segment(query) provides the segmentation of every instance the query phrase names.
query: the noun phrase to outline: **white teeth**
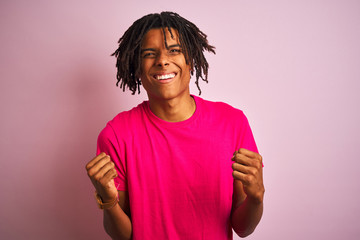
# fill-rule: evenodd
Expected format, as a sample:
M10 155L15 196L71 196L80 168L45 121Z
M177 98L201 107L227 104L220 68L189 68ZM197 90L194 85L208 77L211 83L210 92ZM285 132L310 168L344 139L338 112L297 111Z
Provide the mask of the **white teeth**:
M157 75L154 77L158 80L162 80L169 79L175 77L175 75L173 72L172 74L158 75Z

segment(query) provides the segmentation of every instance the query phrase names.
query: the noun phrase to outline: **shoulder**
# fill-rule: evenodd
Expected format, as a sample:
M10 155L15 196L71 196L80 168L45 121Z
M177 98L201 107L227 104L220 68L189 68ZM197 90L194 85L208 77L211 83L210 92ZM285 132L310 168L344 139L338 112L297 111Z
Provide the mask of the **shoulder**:
M145 106L146 108L147 102L145 101L130 110L125 111L121 112L115 116L112 120L110 120L102 130L99 135L99 139L106 139L117 138L120 133L123 135L130 131L134 125L135 126L137 125L145 118L143 117Z
M142 102L142 103L135 107L130 110L121 112L117 115L110 121L109 121L107 125L112 127L116 129L117 128L121 126L128 126L128 127L133 124L136 124L143 119L142 118L144 111L148 103L147 101Z
M199 97L194 96L194 99L195 97L197 103L201 104L202 111L209 114L213 114L218 115L222 117L235 117L233 116L240 117L245 117L245 116L242 110L236 108L227 103L219 101L211 101L203 99Z

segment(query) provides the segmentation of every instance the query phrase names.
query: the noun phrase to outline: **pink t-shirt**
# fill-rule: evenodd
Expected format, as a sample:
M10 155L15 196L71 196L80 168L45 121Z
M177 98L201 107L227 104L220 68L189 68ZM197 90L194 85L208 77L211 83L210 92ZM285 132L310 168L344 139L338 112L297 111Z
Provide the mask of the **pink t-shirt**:
M110 155L115 164L119 176L114 180L120 191L128 191L133 231L133 239L173 239L194 239L219 240L232 239L232 231L230 219L233 189L232 164L231 158L234 152L240 148L244 148L257 152L257 148L247 120L242 111L220 102L212 102L193 96L196 103L196 110L192 117L182 122L167 122L154 115L150 109L147 100L131 110L120 113L111 121L107 125L99 135L97 153L104 152Z

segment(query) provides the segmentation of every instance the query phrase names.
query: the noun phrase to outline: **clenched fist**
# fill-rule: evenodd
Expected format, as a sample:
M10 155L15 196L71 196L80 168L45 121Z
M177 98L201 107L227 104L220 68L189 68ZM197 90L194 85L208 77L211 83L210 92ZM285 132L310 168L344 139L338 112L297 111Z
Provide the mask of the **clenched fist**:
M114 200L117 196L118 193L113 179L117 177L117 173L114 167L114 163L111 161L110 157L104 153L101 153L91 160L86 166L87 173L91 180L97 192L101 197L104 202L110 202Z
M232 165L233 171L233 175L234 179L239 180L243 184L243 188L248 197L258 202L262 202L263 200L265 189L264 190L262 167L263 169L262 161L262 157L257 153L242 148L235 152L232 158L234 162Z

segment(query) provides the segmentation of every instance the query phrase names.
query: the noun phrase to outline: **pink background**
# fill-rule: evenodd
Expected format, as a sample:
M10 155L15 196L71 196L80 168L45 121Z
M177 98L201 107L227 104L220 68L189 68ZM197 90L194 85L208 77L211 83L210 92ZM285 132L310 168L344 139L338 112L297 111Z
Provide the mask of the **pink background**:
M93 196L93 188L87 177L84 166L94 155L97 135L107 121L120 111L131 108L144 99L147 95L133 96L115 87L115 59L109 56L116 48L118 39L132 22L147 13L168 10L176 11L199 26L208 35L209 41L217 47L217 56L207 56L210 63L210 84L202 85L204 99L224 101L246 112L265 163L266 202L263 219L256 231L249 239L358 239L360 233L359 154L360 116L359 112L360 68L360 2L355 0L255 1L182 1L173 3L155 0L151 1L41 1L9 0L0 2L1 23L0 43L1 168L0 239L107 239L102 227L101 211L97 209ZM196 87L192 82L193 93L197 94Z

